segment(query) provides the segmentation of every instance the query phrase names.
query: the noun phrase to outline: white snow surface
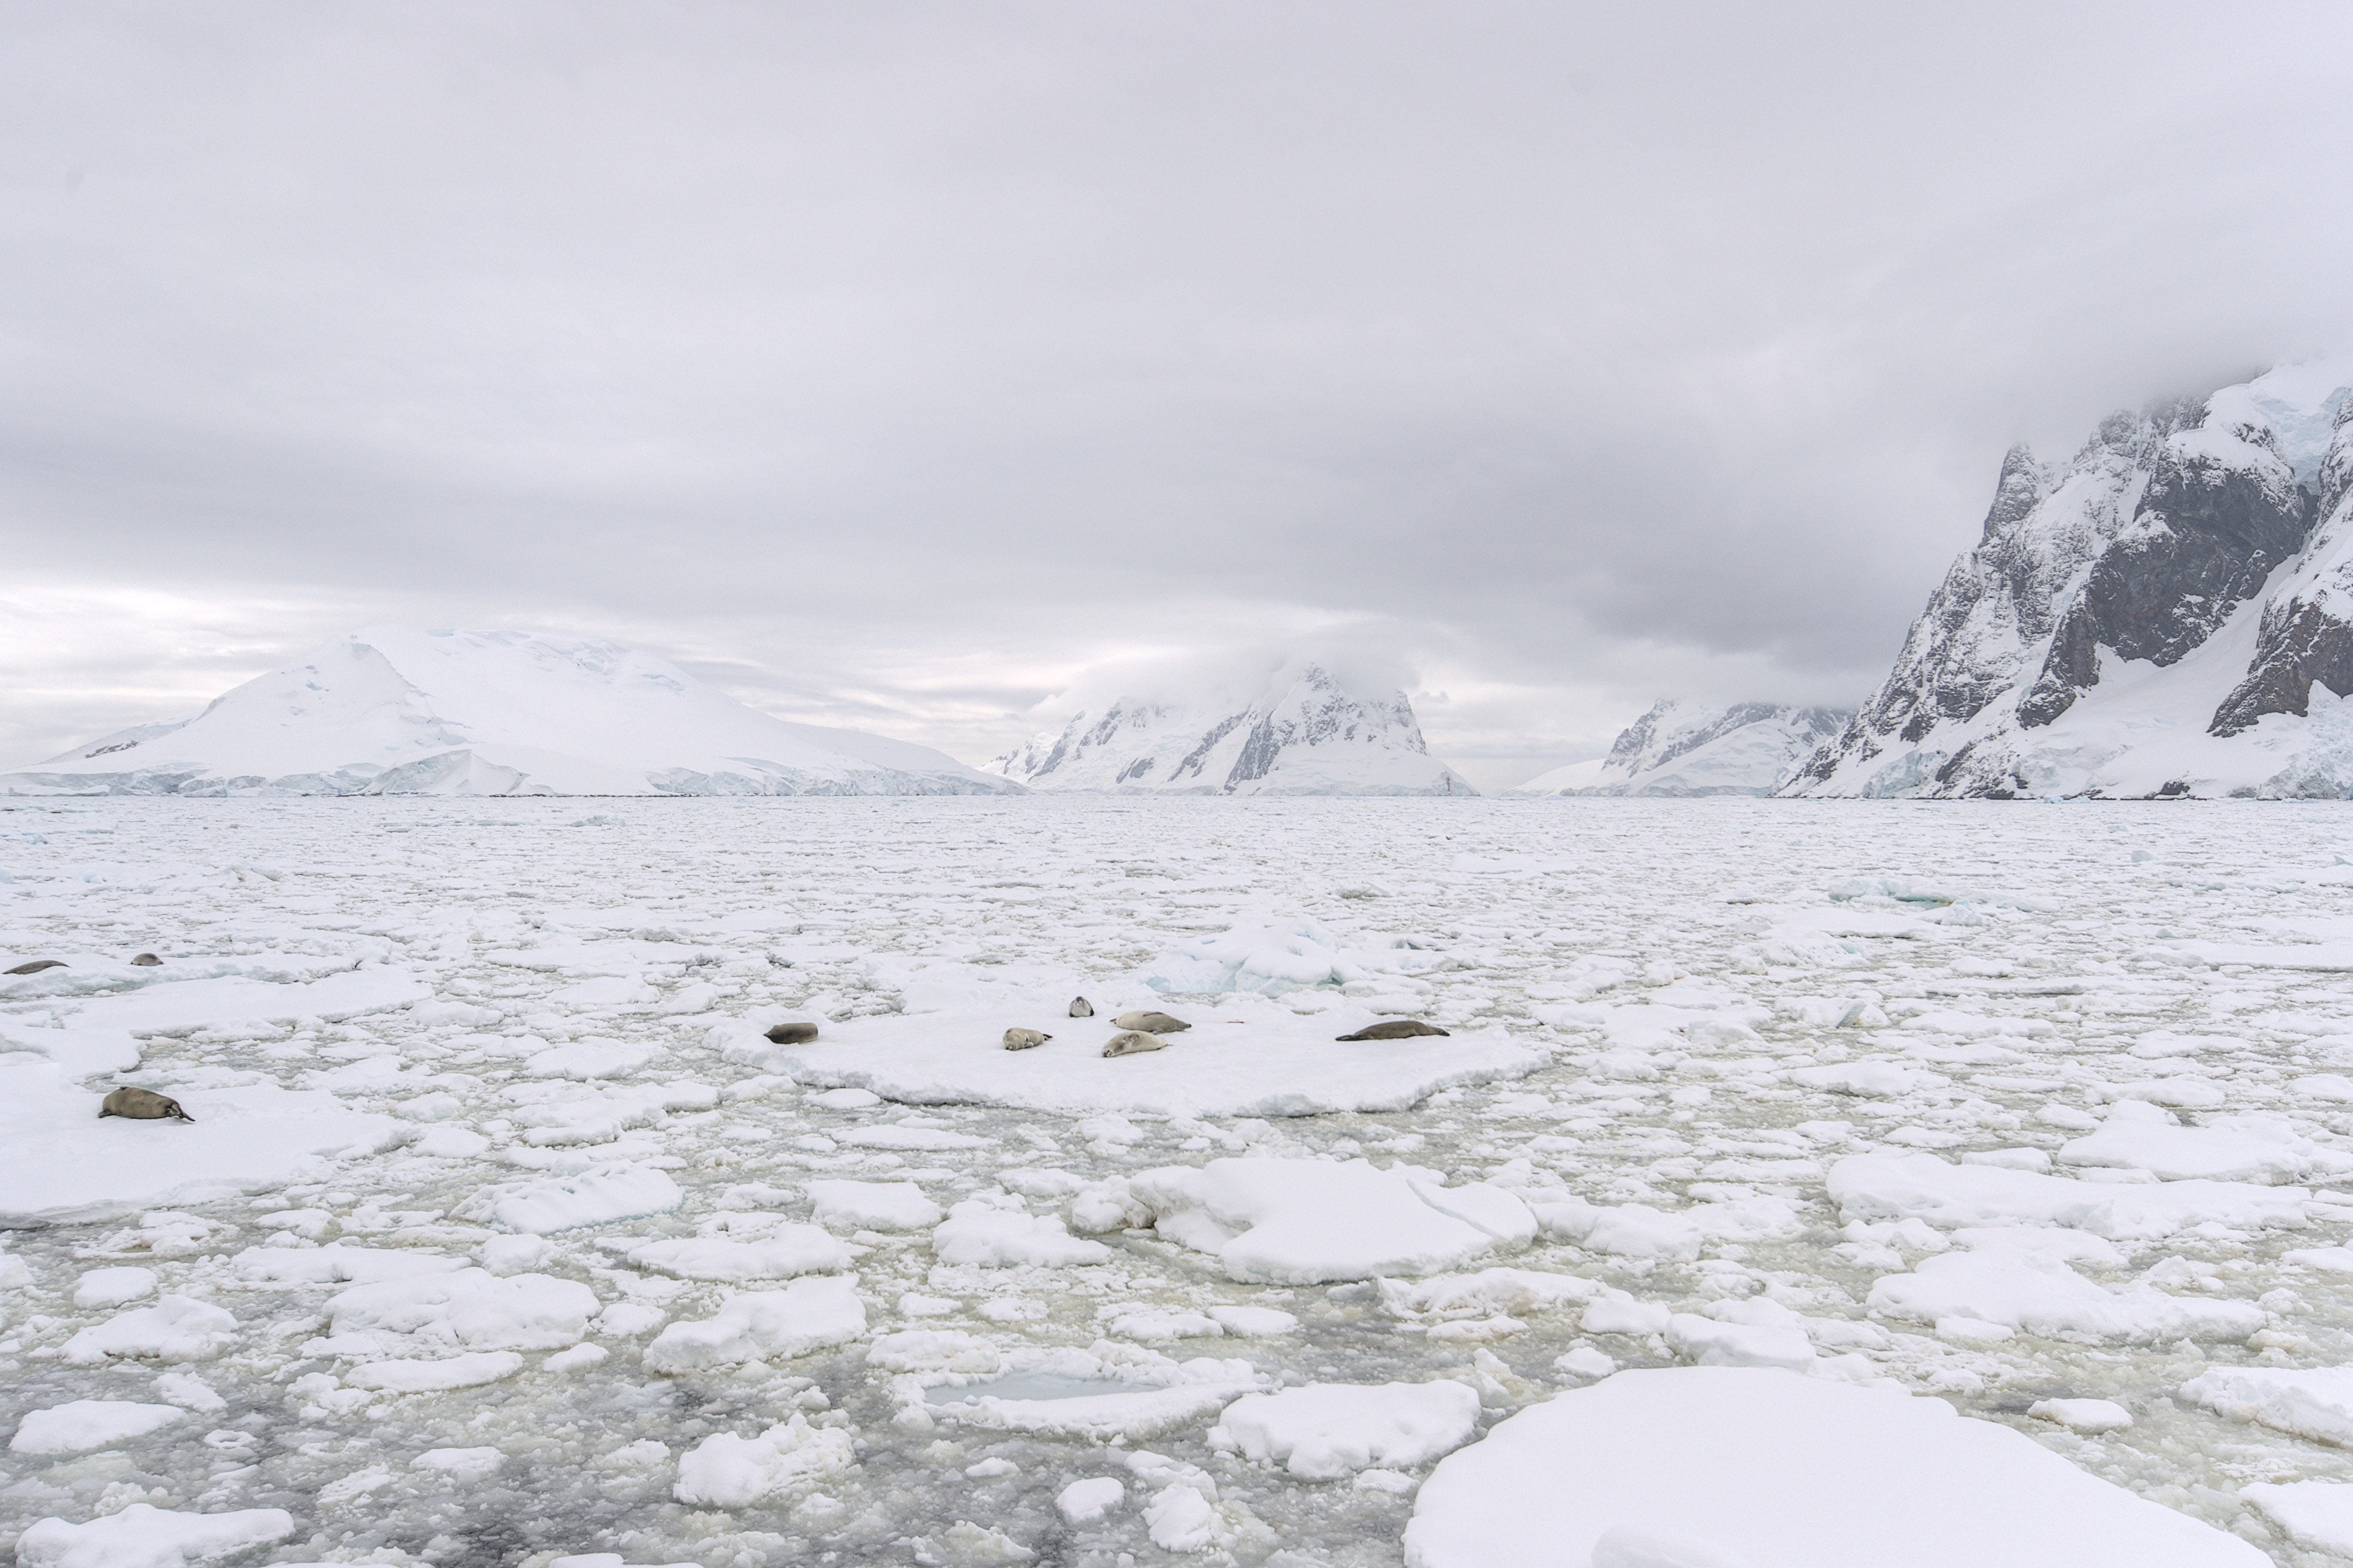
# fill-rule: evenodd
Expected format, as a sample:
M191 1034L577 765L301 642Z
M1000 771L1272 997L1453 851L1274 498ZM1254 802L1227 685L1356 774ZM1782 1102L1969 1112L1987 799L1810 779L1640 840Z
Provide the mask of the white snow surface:
M606 642L508 631L439 631L381 625L364 627L294 663L231 689L190 720L139 725L0 777L0 795L918 795L1002 792L1012 786L913 742L778 720L735 700L659 658Z
M1597 763L1579 763L1546 772L1506 793L1514 796L1643 795L1674 797L1772 795L1853 716L1850 710L1751 702L1723 706L1663 698L1616 738L1610 752Z
M1405 1555L1412 1568L1470 1568L1589 1562L1621 1568L2253 1568L2267 1561L2254 1546L2087 1474L2011 1428L1958 1415L1944 1401L1749 1367L1627 1371L1509 1418L1476 1445L1442 1462L1419 1492Z
M1648 1486L1539 1484L1483 1493L1477 1530L1552 1531L1586 1562L1774 1562L1764 1545L1660 1537L1746 1505L1724 1489L1783 1451L1871 1521L1911 1501L2026 1521L1987 1499L2128 1498L2280 1568L2309 1568L2353 1429L2353 835L2311 804L1158 799L1042 795L965 799L0 799L0 958L67 965L0 982L0 1072L34 1088L0 1110L63 1155L1 1165L0 1441L1 1542L173 1568L242 1542L249 1560L582 1558L578 1568L755 1561L1201 1561L1394 1568L1428 1538L1451 1475L1537 1415L1636 1380L1739 1373L1829 1397L1935 1401L2044 1468L1915 1447L1914 1491L1873 1488L1869 1443L1775 1404L1776 1440L1705 1448L1738 1422L1641 1416L1609 1454L1669 1453L1688 1515L1599 1520L1580 1548L1552 1510ZM1115 1014L1146 1006L1190 1020L1162 1052L1102 1059ZM195 1124L97 1120L95 1097L120 1082L174 1095ZM1332 1037L1400 1016L1450 1035L1344 1045ZM818 1025L814 1050L765 1040L786 1019ZM1056 1037L1033 1052L1000 1049L1015 1024ZM80 1406L131 1407L123 1425L51 1415ZM218 1521L283 1515L267 1541ZM944 1063L900 1075L899 1042ZM301 1146L340 1118L364 1135Z
M1409 701L1403 690L1351 678L1334 661L1293 656L1255 679L1205 683L1196 689L1151 696L1124 695L1077 713L1059 730L1047 731L988 764L990 771L1040 790L1226 795L1475 795L1475 788L1429 753Z

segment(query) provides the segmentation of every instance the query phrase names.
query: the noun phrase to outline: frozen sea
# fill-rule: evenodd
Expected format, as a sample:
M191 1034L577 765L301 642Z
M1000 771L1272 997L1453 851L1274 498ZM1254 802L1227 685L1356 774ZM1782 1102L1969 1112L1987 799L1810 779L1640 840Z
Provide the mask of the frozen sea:
M1031 799L48 801L0 805L0 963L63 963L0 982L0 1532L39 1568L175 1568L189 1563L762 1563L1746 1564L1933 1560L1928 1552L1800 1557L1737 1491L1744 1451L1823 1479L1817 1527L1854 1506L1869 1455L1838 1446L1863 1400L1923 1501L2045 1538L2105 1507L2166 1538L2143 1562L2353 1562L2353 817L2325 805ZM1113 1014L1148 1006L1192 1022L1161 1051L1104 1059ZM99 1120L99 1096L126 1082L175 1096L195 1122ZM1424 1018L1448 1036L1344 1045L1333 1037L1388 1016ZM1617 1516L1655 1481L1678 1517ZM1009 1026L1056 1037L1034 1051L999 1047ZM819 1026L807 1047L765 1040L785 1021Z

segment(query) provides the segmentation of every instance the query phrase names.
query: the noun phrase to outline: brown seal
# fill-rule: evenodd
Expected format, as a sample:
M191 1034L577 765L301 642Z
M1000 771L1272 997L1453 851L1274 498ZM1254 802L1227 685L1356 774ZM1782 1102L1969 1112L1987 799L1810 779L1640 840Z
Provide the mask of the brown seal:
M781 1044L805 1043L815 1040L819 1034L816 1024L802 1022L788 1022L776 1025L765 1031L765 1038L773 1043Z
M1003 1035L1003 1048L1009 1051L1037 1048L1054 1037L1036 1029L1021 1027L1008 1027Z
M1448 1037L1449 1032L1419 1020L1399 1018L1382 1021L1335 1038L1341 1041L1364 1041L1400 1039L1425 1036Z
M1103 1047L1102 1055L1106 1058L1166 1049L1167 1042L1155 1034L1135 1030L1127 1030L1113 1037Z
M116 1117L137 1120L156 1120L172 1119L193 1123L195 1120L174 1099L142 1088L124 1087L113 1089L104 1098L99 1118Z
M1122 1029L1144 1031L1162 1035L1183 1031L1189 1028L1190 1025L1166 1013L1155 1010L1138 1010L1120 1015L1113 1019L1114 1026Z
M32 961L14 967L5 972L9 975L26 975L42 972L49 969L68 966L61 961L43 959Z

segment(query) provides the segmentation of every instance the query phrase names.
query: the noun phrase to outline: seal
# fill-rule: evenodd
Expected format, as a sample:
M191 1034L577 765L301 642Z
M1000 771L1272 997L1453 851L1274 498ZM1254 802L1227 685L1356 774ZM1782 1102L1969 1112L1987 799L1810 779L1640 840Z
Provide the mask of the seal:
M8 969L5 973L9 975L28 975L54 968L68 966L61 961L45 959L33 961Z
M1114 1026L1125 1030L1134 1030L1163 1035L1187 1030L1190 1025L1166 1013L1155 1010L1139 1010L1122 1014L1113 1019Z
M773 1043L781 1044L805 1043L815 1040L818 1035L818 1028L814 1023L799 1022L788 1022L776 1025L765 1031L765 1038Z
M155 1120L173 1119L192 1123L195 1121L174 1099L142 1088L122 1087L111 1090L103 1100L99 1115L100 1119L111 1117L138 1120Z
M1069 1016L1072 1017L1089 1017L1094 1016L1094 1010L1087 998L1080 996L1073 999L1069 1009Z
M152 952L141 952L131 959L130 963L133 966L160 966L163 962L158 955Z
M1400 1039L1425 1036L1448 1037L1450 1032L1419 1020L1399 1018L1382 1021L1335 1037L1338 1041L1366 1041Z
M1009 1051L1037 1048L1054 1037L1035 1029L1021 1027L1008 1027L1003 1035L1003 1048Z
M1106 1058L1161 1050L1168 1044L1156 1034L1131 1029L1115 1035L1103 1046L1102 1055Z

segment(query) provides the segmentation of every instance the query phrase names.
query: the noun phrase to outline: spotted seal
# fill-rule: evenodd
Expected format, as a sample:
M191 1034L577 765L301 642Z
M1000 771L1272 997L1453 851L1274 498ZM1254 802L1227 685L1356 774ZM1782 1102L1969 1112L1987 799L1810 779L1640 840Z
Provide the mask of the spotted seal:
M1398 1018L1379 1022L1335 1037L1338 1041L1362 1041L1390 1040L1429 1036L1448 1037L1450 1032L1416 1019Z
M173 1119L192 1123L195 1121L173 1099L144 1088L122 1087L112 1090L103 1100L99 1114L100 1118L115 1117L136 1120L155 1120Z

